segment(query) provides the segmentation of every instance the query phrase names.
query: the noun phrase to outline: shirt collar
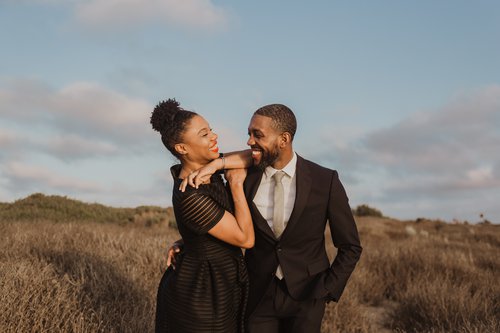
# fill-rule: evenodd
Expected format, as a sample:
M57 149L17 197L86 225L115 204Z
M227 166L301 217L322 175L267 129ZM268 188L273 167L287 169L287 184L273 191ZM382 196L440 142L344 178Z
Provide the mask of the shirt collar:
M293 154L292 158L289 162L281 171L285 172L285 174L291 178L293 178L296 172L297 156L295 152L293 152ZM267 178L271 178L276 172L281 170L276 169L271 166L267 166L264 172Z

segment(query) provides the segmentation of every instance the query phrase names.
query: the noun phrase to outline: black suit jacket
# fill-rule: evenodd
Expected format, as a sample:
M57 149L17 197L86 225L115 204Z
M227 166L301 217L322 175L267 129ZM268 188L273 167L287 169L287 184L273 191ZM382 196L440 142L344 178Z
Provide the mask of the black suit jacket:
M362 251L357 230L345 191L339 179L336 171L325 168L298 156L296 171L296 199L290 218L281 238L277 240L267 222L261 215L253 201L262 177L262 171L255 167L249 169L245 184L245 192L250 208L255 229L255 246L245 253L250 282L250 292L247 315L251 314L266 291L280 263L289 293L296 301L313 298L338 301ZM333 242L339 252L331 265L325 247L325 229L328 220Z

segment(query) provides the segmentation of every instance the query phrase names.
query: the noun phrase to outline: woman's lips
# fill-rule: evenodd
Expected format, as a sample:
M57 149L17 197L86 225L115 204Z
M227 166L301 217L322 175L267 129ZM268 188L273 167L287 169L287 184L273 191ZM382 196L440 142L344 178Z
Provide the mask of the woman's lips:
M215 145L208 149L211 151L216 153L220 150L219 149L217 142Z

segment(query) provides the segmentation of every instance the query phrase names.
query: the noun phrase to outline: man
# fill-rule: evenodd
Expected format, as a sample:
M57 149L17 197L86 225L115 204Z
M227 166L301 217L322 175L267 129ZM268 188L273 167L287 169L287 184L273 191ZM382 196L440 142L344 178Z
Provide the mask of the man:
M320 166L299 156L294 152L292 143L296 130L296 118L289 108L281 104L270 104L257 110L251 119L248 130L249 138L247 144L251 147L254 166L249 168L245 184L245 193L250 209L255 229L255 246L245 252L250 284L250 290L247 308L247 332L252 333L283 332L292 333L307 332L320 332L326 302L338 301L362 251L357 230L345 191L335 171ZM331 265L326 254L324 233L328 221L333 242L339 251Z
M325 308L325 302L338 301L362 251L356 227L344 188L339 180L337 172L320 166L302 158L294 152L292 143L296 130L296 120L292 111L283 104L271 104L258 109L253 115L248 130L249 138L247 143L251 148L255 166L249 169L245 184L245 190L255 228L255 247L245 252L250 282L250 295L247 307L248 319L247 326L248 332L319 332ZM328 220L334 245L339 249L337 255L331 266L326 253L324 235L327 220ZM284 171L279 188L273 174L280 171ZM282 198L275 198L276 189L284 194ZM274 210L281 210L277 215Z

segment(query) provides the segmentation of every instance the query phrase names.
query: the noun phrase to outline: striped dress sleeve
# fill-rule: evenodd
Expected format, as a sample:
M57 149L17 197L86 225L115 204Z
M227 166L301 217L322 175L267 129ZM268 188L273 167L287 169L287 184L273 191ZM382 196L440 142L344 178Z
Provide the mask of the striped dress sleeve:
M199 235L205 234L221 220L225 212L225 209L209 196L199 192L193 192L184 198L181 203L181 209L183 217L183 221L186 226L194 232Z

